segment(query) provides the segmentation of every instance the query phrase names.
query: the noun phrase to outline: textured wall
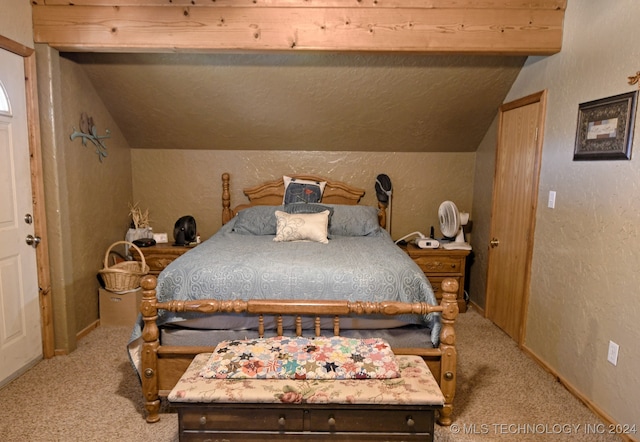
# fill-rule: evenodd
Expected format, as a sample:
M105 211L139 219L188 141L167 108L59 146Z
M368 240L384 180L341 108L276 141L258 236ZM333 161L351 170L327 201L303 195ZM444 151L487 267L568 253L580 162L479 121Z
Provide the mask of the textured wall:
M473 248L473 263L469 272L469 294L470 300L483 309L486 301L486 287L488 256L488 246L490 237L493 183L498 124L498 117L496 117L478 148L476 152L473 198L473 209L474 226L471 244Z
M43 153L43 161L53 299L56 349L74 350L76 333L84 329L98 318L97 273L103 266L103 257L109 245L124 238L128 221L128 203L131 199L131 159L129 147L82 70L73 63L58 56L57 51L38 45L37 50ZM100 163L94 145L89 142L84 147L80 139L70 140L70 134L76 129L80 129L79 121L82 111L93 117L99 135L104 135L107 128L111 131L111 137L105 140L109 156Z
M526 58L452 54L439 55L407 53L291 52L264 52L255 53L173 54L148 54L66 53L67 57L82 65L133 148L213 150L271 150L370 152L474 152Z
M526 346L603 411L621 424L640 424L640 329L637 322L639 317L640 255L640 167L638 147L640 132L636 123L633 159L629 161L572 162L578 107L581 103L634 90L638 87L628 85L626 78L640 70L640 26L640 2L633 0L606 2L587 0L568 2L562 53L550 57L529 59L505 101L510 101L544 89L549 90L532 270L532 280L527 321ZM614 366L606 361L609 339L620 344L618 365ZM556 209L546 208L549 190L557 191Z
M68 243L71 247L73 260L71 295L76 313L76 331L80 331L98 317L96 294L98 286L95 273L103 267L103 260L106 249L114 242L123 239L128 227L128 204L132 195L131 178L130 151L129 146L81 68L65 59L61 59L62 96L63 120L61 148L65 149L63 173L67 174L66 196L70 202L68 215L69 233ZM105 135L106 128L110 130L110 138L104 140L109 155L100 163L94 145L89 142L84 147L80 139L70 140L69 136L74 128L79 129L80 115L83 111L93 118L99 135Z
M374 187L376 176L385 172L391 179L394 192L392 198L392 237L398 238L417 229L428 235L430 226L434 225L438 234L437 211L439 203L448 198L456 202L461 210L471 211L475 153L368 153L364 152L221 151L132 149L134 199L144 208L149 208L155 232L172 232L175 221L181 216L191 214L196 218L198 229L204 239L210 236L221 226L221 174L228 171L231 175L231 188L232 206L247 202L241 188L257 185L289 173L310 173L343 181L367 190L362 203L377 206Z

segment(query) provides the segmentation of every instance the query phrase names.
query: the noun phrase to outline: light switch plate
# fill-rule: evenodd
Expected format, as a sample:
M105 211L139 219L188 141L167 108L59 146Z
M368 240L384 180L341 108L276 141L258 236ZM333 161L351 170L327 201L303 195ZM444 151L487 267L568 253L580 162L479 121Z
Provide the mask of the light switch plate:
M555 208L556 194L556 192L554 191L549 191L548 206L550 208Z
M608 357L608 361L615 366L617 363L618 357L619 345L612 341L609 342Z

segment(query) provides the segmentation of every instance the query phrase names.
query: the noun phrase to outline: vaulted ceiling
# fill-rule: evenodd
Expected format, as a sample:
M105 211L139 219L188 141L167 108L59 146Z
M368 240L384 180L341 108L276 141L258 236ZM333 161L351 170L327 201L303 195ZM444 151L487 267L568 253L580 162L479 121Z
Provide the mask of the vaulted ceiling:
M115 54L75 53L66 55L82 66L132 148L183 148L190 149L400 151L416 152L439 151L475 151L522 65L524 57L399 54L352 54L321 53L240 54Z
M533 4L525 0L463 1L382 0L345 2L330 0L254 0L245 4L229 0L204 3L197 0L75 0L72 7L67 0L33 0L34 40L60 50L63 56L82 66L133 148L176 148L199 149L396 151L424 152L441 151L474 152L528 55L559 52L566 0L541 0Z

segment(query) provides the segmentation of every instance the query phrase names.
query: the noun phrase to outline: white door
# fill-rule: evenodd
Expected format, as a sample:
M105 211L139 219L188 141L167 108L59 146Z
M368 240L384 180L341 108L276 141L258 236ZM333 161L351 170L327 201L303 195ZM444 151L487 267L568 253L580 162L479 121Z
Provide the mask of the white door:
M0 386L7 383L42 358L42 342L36 258L35 248L26 243L27 235L34 235L33 223L27 217L33 212L30 173L30 162L23 57L0 49Z

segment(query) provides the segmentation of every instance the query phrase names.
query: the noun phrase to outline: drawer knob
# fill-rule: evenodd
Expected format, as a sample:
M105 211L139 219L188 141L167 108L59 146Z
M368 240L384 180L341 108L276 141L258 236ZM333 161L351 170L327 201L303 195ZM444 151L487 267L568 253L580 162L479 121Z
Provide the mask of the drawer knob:
M199 420L200 425L206 425L207 421L206 416L202 415Z
M329 418L328 421L329 426L335 426L336 422L335 418L333 416Z
M415 422L411 416L408 416L406 422L407 426L412 427L415 425Z
M284 426L286 422L286 420L284 416L280 416L282 417L279 417L278 422L279 426Z

